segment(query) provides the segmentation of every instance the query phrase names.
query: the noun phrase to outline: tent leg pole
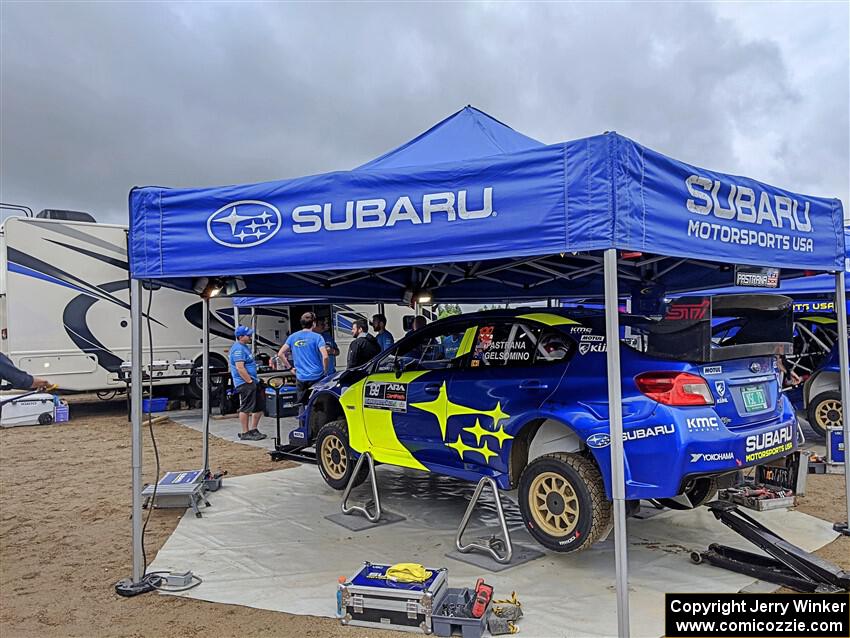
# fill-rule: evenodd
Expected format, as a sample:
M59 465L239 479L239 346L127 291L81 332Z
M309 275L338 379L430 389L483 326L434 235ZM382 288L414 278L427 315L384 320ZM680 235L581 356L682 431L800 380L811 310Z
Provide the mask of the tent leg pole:
M626 522L624 453L619 336L617 264L617 249L607 249L604 254L604 280L607 353L607 370L609 409L611 464L611 479L614 514L615 560L618 631L619 638L628 638L630 634L628 586L627 536Z
M203 441L202 445L203 455L203 469L206 473L209 469L209 429L210 407L210 373L209 369L210 361L210 350L209 319L210 303L208 298L204 298L202 303L203 313L202 325L203 337L202 368L202 419Z
M250 321L250 326L254 334L252 338L252 342L251 346L252 356L256 357L256 352L257 336L256 332L257 328L257 319L256 308L252 306L251 308Z
M142 395L143 388L142 367L142 285L140 280L130 279L131 348L131 382L130 386L132 469L132 583L139 583L144 575L142 544L142 528L143 524L142 507Z
M843 534L850 534L850 450L848 444L850 440L850 356L848 356L848 327L846 305L845 280L846 275L844 271L838 271L836 275L835 304L838 332L839 364L839 376L842 407L844 437L845 491L845 512L847 516L843 530Z

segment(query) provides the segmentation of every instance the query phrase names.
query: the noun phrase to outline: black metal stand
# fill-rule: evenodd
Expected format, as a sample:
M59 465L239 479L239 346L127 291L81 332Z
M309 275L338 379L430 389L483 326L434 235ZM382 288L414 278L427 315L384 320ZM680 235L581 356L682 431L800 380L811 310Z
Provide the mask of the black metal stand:
M768 557L717 544L711 544L706 552L693 552L690 559L696 563L706 562L716 566L788 587L797 591L808 592L833 592L850 591L850 574L832 563L816 556L782 539L731 503L716 500L707 505L717 519L767 553Z
M833 530L845 536L850 536L850 527L847 522L836 522L833 526Z
M276 419L274 443L274 449L268 452L272 461L290 460L295 462L317 464L317 455L315 449L310 449L310 446L301 446L293 444L284 444L282 440L280 418L280 405L279 398L281 386L276 386L269 383L268 386L275 390L275 415Z

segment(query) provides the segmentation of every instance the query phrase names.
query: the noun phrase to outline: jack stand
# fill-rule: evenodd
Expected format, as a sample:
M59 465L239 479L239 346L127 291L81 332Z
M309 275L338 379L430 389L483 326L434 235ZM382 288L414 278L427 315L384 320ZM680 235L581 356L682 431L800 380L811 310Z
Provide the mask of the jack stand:
M496 482L490 477L484 475L480 480L458 528L455 543L457 550L462 553L468 553L472 551L480 551L490 555L495 561L501 564L506 564L511 561L513 554L513 548ZM504 540L492 537L486 545L474 542L464 545L462 541L462 536L468 525L473 511L481 496L486 485L490 486L493 492L500 524ZM505 550L504 554L500 554L495 550L499 546L503 546Z
M728 502L714 501L707 506L717 519L764 551L768 556L756 554L717 544L711 544L706 552L693 552L690 559L695 563L707 562L719 567L778 584L803 592L835 592L850 591L850 574L834 564L810 553L786 541Z
M833 526L833 530L845 536L850 536L850 527L847 522L842 523L837 521Z
M348 515L356 512L361 514L368 520L373 523L377 523L381 517L381 508L373 458L370 452L364 452L359 458L355 466L348 484L344 491L341 506L341 510L343 514ZM373 500L368 502L363 506L348 506L347 502L354 485L355 480L365 459L369 467L369 475L373 496ZM369 511L370 506L374 506L375 513L371 514Z

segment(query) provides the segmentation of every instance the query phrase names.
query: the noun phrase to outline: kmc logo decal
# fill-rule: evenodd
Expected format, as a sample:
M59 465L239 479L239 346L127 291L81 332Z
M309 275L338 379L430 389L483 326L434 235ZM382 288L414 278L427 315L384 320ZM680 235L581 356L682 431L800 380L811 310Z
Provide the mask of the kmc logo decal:
M211 239L222 245L233 248L247 248L261 244L272 238L282 228L282 217L280 211L274 206L266 202L255 200L244 200L230 203L218 209L207 219L207 232Z

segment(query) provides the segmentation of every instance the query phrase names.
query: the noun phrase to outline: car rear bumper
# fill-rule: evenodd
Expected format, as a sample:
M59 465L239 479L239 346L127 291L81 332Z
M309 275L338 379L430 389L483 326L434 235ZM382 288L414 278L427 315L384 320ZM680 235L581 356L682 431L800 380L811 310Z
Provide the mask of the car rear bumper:
M685 481L696 476L712 476L725 474L786 456L796 450L798 445L798 427L796 417L790 403L785 402L781 415L767 423L738 430L728 430L709 407L704 410L659 410L654 417L662 419L658 424L625 424L626 499L652 499L673 497L680 493ZM606 483L606 490L610 490L610 449L593 449Z

